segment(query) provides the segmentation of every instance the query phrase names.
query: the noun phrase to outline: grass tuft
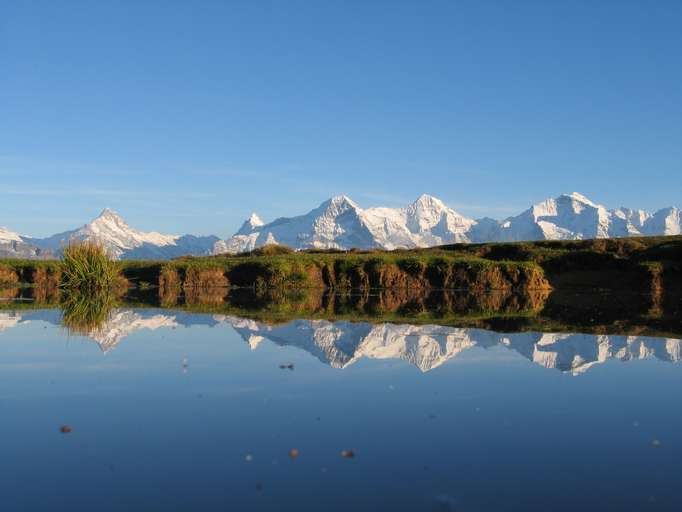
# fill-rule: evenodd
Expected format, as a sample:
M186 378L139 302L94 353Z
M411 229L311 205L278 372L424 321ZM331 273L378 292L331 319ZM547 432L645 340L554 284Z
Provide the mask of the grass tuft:
M61 287L68 290L92 293L113 289L118 282L118 266L109 256L104 246L96 242L72 242L64 249L63 258L60 263L61 277Z

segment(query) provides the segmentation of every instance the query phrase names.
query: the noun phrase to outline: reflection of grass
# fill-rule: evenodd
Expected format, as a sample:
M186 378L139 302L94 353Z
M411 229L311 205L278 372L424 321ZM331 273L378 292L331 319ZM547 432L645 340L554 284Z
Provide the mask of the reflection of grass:
M105 249L101 244L94 242L74 242L64 249L63 258L60 264L61 272L61 286L68 290L92 293L99 291L112 289L116 284L118 276L118 269L116 263L110 259Z
M190 313L238 316L275 324L303 318L336 321L342 320L354 322L446 325L456 327L473 327L501 332L515 332L526 331L632 335L678 338L682 335L682 315L665 302L661 317L653 317L649 314L651 297L638 294L580 294L570 293L568 299L556 291L546 299L514 295L503 301L485 300L486 296L457 292L433 298L418 294L414 297L386 299L381 295L345 294L314 294L297 290L285 293L254 294L251 290L236 290L225 298L224 303L187 304L182 295L175 296L171 306L164 306L164 298L151 291L129 295L125 299L111 294L95 294L69 293L62 289L62 302L19 301L0 301L0 312L63 307L63 325L74 334L96 334L108 319L112 308L116 307L165 309ZM680 304L679 299L675 299L670 304ZM491 294L491 299L500 294ZM618 307L606 307L610 304Z
M62 324L70 333L80 335L91 335L99 330L106 322L109 319L111 311L116 304L116 298L110 293L102 292L98 293L86 294L78 292L65 292L61 303L62 311Z

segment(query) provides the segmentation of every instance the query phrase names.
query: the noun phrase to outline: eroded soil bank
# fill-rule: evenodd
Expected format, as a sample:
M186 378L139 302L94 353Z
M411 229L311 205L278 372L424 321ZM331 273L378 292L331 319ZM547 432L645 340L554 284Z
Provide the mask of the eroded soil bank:
M559 242L554 241L496 244L462 244L426 249L395 251L307 251L294 253L280 246L269 246L240 256L188 257L167 261L119 261L120 275L130 287L146 288L158 287L160 295L168 295L181 290L199 290L215 288L246 287L258 290L319 288L338 291L384 289L430 290L445 289L479 291L502 290L625 290L656 295L660 298L682 286L682 237L646 237L638 238ZM0 283L12 286L23 284L48 289L59 286L60 274L58 261L0 260Z

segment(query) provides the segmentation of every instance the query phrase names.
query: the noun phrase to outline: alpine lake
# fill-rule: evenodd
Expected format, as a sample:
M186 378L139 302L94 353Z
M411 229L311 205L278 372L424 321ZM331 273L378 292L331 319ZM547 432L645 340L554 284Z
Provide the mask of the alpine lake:
M155 290L139 291L122 298L39 296L30 287L0 290L0 509L28 511L62 510L227 511L527 511L682 510L682 303L677 296L661 302L642 294L547 292L530 295L455 292L331 294L320 291L257 294L252 290L215 290L201 294L161 297Z

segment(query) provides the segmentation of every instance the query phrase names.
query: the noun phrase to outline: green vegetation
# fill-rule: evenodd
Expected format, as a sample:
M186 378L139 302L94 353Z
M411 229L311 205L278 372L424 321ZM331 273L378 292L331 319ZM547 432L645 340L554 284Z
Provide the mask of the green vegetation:
M60 286L74 292L95 294L109 291L117 285L119 274L119 267L108 255L105 248L100 244L92 242L74 242L64 249L63 258L60 263L61 279Z
M96 249L76 247L64 262L48 261L0 260L0 283L51 286L56 282L65 286L102 288L118 281L118 275L124 277L128 286L180 290L225 287L248 287L256 290L322 288L340 291L354 289L454 289L479 290L572 288L635 290L648 293L680 286L682 271L682 236L587 240L583 241L553 241L477 244L457 244L425 249L385 251L381 250L311 250L295 252L286 247L271 245L243 254L206 257L183 257L168 261L131 261L111 262Z
M80 335L91 335L97 332L100 327L109 319L112 309L116 306L117 301L113 294L108 291L101 291L94 293L83 293L77 289L63 294L60 305L62 309L62 324L70 333Z
M244 317L273 324L300 319L378 323L429 324L479 328L507 332L531 331L542 332L571 332L678 337L682 334L682 295L673 293L662 296L622 291L577 293L573 291L528 290L524 292L507 291L465 292L450 290L418 290L336 291L319 289L271 289L259 292L245 288L190 289L174 294L160 296L157 289L131 289L125 297L107 293L85 294L63 290L57 295L41 299L40 288L21 288L7 297L20 300L0 300L0 310L59 308L63 310L62 323L71 333L93 335L109 319L112 308L164 308L171 311Z

